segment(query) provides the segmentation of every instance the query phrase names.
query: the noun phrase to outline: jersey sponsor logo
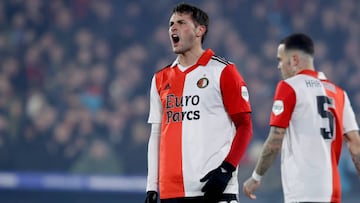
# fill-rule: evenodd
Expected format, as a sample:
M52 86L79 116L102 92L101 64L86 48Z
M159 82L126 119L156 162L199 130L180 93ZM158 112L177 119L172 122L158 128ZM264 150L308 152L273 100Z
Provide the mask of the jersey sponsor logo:
M249 99L249 95L248 90L246 86L242 86L241 89L241 94L244 100L246 100L248 103Z
M165 106L166 112L166 123L175 122L180 122L186 119L187 120L196 120L200 119L200 110L180 111L176 110L175 108L177 108L185 106L196 106L200 103L200 99L199 95L192 95L182 96L180 97L173 94L169 94L166 98L166 102Z
M284 110L284 104L282 100L275 100L273 104L272 111L273 112L275 116L280 115Z
M205 77L201 78L197 81L197 87L202 88L204 88L208 86L209 82L209 80Z

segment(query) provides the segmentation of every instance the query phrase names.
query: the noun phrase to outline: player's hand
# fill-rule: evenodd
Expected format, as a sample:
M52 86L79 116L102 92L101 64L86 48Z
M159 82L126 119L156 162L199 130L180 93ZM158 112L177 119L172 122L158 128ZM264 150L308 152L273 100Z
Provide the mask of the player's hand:
M232 177L232 172L235 171L235 167L233 166L229 163L225 161L219 166L219 167L211 171L207 174L201 179L199 180L202 182L206 182L202 189L202 192L204 192L204 198L206 202L219 202L226 187L228 183Z
M261 183L260 181L257 181L251 177L245 181L243 185L243 193L249 198L254 200L255 198L256 200L256 195L253 193L260 187Z
M146 195L145 203L157 203L158 195L159 194L155 191L148 191Z

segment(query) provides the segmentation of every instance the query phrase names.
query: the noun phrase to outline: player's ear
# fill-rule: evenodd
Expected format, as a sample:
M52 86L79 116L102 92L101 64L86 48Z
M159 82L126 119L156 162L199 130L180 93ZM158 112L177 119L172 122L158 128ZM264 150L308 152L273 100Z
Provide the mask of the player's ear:
M198 25L196 28L196 36L199 37L203 36L206 31L206 27L203 25Z
M300 58L299 54L297 54L296 52L292 54L290 60L291 60L291 64L294 66L298 66L300 62Z

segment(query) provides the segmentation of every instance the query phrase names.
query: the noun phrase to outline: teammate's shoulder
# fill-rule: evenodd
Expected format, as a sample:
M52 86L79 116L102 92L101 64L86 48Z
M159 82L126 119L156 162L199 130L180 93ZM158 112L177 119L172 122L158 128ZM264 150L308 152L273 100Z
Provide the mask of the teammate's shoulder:
M324 79L326 80L321 80L321 81L325 88L333 92L339 92L337 91L344 92L345 92L345 89L344 89L339 85L328 79Z
M225 58L221 56L215 55L214 54L211 58L211 60L221 63L225 65L228 65L233 63L231 62Z
M276 85L278 89L279 88L288 87L294 88L293 85L294 83L290 80L289 79L293 78L291 77L292 78L283 79L278 81Z

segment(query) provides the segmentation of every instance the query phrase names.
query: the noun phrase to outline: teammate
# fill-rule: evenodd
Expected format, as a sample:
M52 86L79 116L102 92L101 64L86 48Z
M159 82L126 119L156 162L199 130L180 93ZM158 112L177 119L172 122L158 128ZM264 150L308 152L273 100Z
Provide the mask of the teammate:
M252 135L251 107L249 101L249 96L245 82L239 73L235 64L215 55L211 49L203 49L202 44L208 31L209 18L205 12L194 6L187 4L179 4L173 9L169 23L169 34L173 52L177 55L176 61L154 74L152 81L150 93L150 109L148 121L152 127L148 147L148 165L147 196L145 202L150 203L156 203L158 194L162 203L183 203L192 202L201 203L220 202L237 202L238 187L237 172L237 167L251 139Z
M360 141L357 123L348 97L345 91L327 79L322 72L314 71L314 48L312 40L309 36L301 33L295 33L282 40L279 45L277 55L279 63L278 67L284 80L278 83L274 99L270 121L270 131L255 169L251 177L243 184L243 191L250 199L255 199L254 191L260 187L262 177L271 165L281 148L281 167L282 183L285 202L329 202L336 203L341 202L341 196L340 179L338 169L338 163L343 140L345 140L349 149L358 174L360 175Z

